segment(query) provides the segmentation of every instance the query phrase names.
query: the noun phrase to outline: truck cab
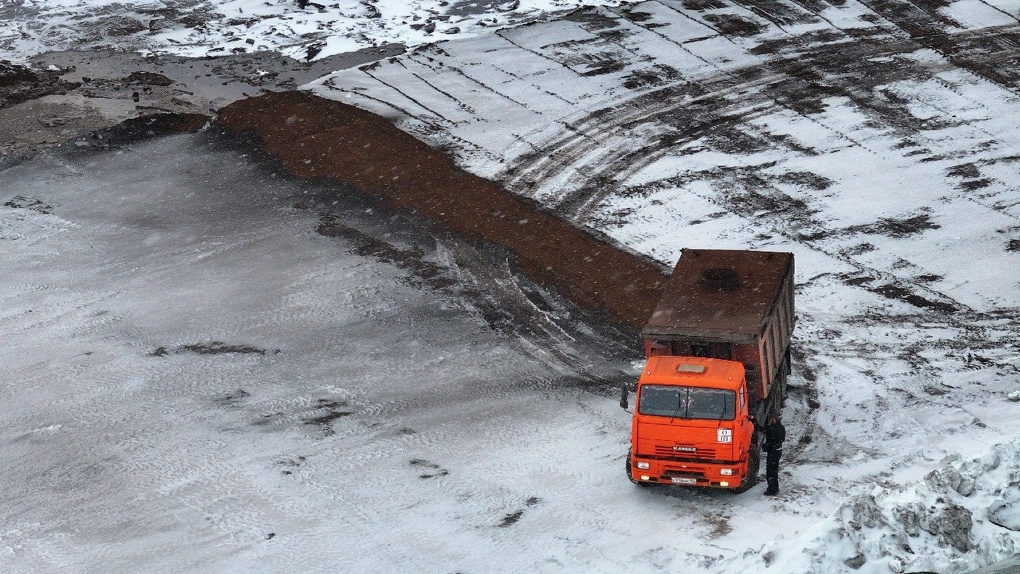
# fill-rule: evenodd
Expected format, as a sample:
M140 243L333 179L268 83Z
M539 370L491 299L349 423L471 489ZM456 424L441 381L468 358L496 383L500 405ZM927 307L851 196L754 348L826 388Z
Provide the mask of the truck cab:
M739 362L708 358L663 355L649 357L638 381L631 437L632 450L627 461L629 477L637 484L675 484L739 489L743 485L753 484L748 475L757 476L759 461L753 426L749 419L749 400L744 368Z

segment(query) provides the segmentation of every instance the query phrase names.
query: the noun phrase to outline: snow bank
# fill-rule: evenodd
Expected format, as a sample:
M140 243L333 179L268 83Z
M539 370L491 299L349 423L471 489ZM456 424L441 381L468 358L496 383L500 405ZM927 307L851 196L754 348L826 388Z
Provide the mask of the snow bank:
M778 539L765 545L760 552L764 572L780 572L785 574L851 572L874 574L893 572L966 572L1005 560L1020 551L1020 490L1020 436L998 445L983 454L965 461L958 456L949 457L942 467L930 472L921 483L912 486L878 485L868 492L852 496L816 527L791 540ZM729 564L723 572L746 572L751 551Z

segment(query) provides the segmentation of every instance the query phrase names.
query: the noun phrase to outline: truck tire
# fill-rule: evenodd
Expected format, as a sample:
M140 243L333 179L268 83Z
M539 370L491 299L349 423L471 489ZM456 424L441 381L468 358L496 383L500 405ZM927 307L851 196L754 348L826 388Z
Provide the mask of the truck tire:
M748 456L748 471L742 483L738 487L730 489L731 492L739 494L747 491L757 484L760 470L761 450L757 433L751 440L750 449Z

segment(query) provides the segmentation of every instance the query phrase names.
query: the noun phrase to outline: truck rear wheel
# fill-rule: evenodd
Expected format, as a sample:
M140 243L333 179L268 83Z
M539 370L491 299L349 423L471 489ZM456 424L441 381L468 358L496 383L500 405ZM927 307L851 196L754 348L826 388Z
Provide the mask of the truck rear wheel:
M757 433L752 439L748 456L748 470L742 482L738 487L730 489L731 492L739 494L747 491L757 484L760 470L761 451Z

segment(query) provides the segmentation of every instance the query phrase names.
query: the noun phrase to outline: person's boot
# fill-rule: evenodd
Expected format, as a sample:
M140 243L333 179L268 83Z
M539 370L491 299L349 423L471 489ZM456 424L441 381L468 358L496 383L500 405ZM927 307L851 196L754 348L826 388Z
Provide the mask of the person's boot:
M768 488L764 493L765 496L774 496L778 495L778 488L772 489L774 488Z

